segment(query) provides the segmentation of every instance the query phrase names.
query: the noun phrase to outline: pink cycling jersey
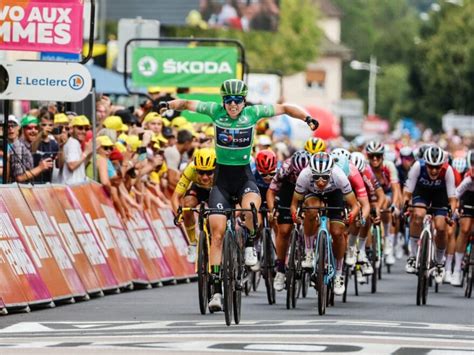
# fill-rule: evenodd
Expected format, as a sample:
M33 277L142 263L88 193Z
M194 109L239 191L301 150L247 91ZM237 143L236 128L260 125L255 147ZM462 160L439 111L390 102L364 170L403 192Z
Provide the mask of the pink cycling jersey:
M367 191L365 186L364 181L360 173L357 168L354 164L350 163L350 170L348 178L351 185L352 189L355 193L357 198L363 198L368 197Z

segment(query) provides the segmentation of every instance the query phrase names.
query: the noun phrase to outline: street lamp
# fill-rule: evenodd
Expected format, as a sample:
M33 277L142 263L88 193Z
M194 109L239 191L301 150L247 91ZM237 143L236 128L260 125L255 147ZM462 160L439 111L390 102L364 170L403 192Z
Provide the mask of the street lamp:
M361 62L356 60L350 61L350 67L355 70L364 70L369 71L369 77L368 100L368 115L375 115L376 97L376 76L380 69L374 56L370 56L370 63Z

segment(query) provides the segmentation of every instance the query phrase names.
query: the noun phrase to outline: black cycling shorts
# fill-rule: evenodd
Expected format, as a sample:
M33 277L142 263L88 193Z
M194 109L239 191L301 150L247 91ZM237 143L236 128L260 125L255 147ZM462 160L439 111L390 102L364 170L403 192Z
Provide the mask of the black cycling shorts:
M472 191L467 191L461 196L460 203L460 207L461 205L460 211L461 217L468 217L473 218L474 216L474 192Z
M254 177L251 171L250 165L240 166L233 166L217 164L214 180L214 185L211 190L209 198L209 207L219 209L229 209L233 207L233 199L240 204L243 195L250 193L260 194ZM224 214L225 212L219 212L212 212L212 214Z
M342 210L328 210L327 216L330 220L332 222L338 221L342 222L344 218L344 213L343 208L345 207L344 196L341 190L338 189L324 194L311 193L305 196L305 200L309 198L315 197L322 201L329 207L338 207Z
M421 203L428 206L439 208L447 208L449 204L447 195L447 191L446 187L434 190L420 187L417 186L413 194L412 203L414 205L418 203ZM433 211L433 216L447 216L447 209L445 210L437 210Z
M208 201L210 193L210 189L208 189L200 187L194 183L192 183L191 187L186 191L185 196L191 196L196 197L199 203Z
M278 209L277 224L294 224L291 216L290 209L295 187L295 184L289 183L291 182L284 181L282 184L277 196L279 200L278 203Z

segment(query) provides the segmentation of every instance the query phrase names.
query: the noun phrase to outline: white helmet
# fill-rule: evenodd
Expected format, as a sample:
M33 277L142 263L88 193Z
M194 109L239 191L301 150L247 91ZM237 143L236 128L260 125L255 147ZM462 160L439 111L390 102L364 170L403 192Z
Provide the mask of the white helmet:
M328 153L324 152L320 152L311 156L310 161L310 167L313 174L319 175L326 174L330 174L334 165L334 161L333 159Z
M293 168L298 172L300 172L307 166L310 159L310 155L307 151L303 150L297 150L292 156L291 160Z
M357 168L361 173L365 170L366 166L366 162L364 154L359 152L353 152L351 155L351 161Z
M351 154L347 149L341 148L336 148L331 151L331 155L333 158L337 158L340 156L344 156L348 159L350 159Z
M442 165L445 161L445 155L444 151L440 148L436 146L432 146L427 149L424 153L424 159L427 165L428 164L434 166L438 166Z
M412 148L408 146L405 146L401 148L399 152L400 153L400 157L406 157L406 158L410 157L414 158L414 153Z
M368 154L383 154L385 150L385 148L383 144L377 141L373 140L372 140L368 142L365 148Z

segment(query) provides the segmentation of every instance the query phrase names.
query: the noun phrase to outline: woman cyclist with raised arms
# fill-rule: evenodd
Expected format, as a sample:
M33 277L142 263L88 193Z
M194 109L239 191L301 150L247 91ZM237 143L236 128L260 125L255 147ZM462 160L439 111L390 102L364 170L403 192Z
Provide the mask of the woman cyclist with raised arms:
M166 109L180 110L188 110L208 115L212 120L215 126L216 148L217 160L214 184L209 197L209 208L222 210L231 208L232 198L237 198L242 208L250 208L252 202L258 210L261 203L260 194L250 167L251 152L254 135L254 129L258 121L262 118L285 114L305 121L314 131L318 126L318 122L301 109L288 104L246 106L247 85L243 81L235 79L223 81L220 90L223 101L222 105L212 102L179 99L166 102ZM223 237L226 226L226 217L224 213L213 212L209 218L212 238L210 262L214 281L213 290L214 294L209 303L210 311L222 311L220 271ZM245 262L247 266L253 266L258 262L254 247L246 247L245 252ZM245 222L252 238L257 233L253 229L251 214L246 212ZM166 110L163 106L162 111Z

